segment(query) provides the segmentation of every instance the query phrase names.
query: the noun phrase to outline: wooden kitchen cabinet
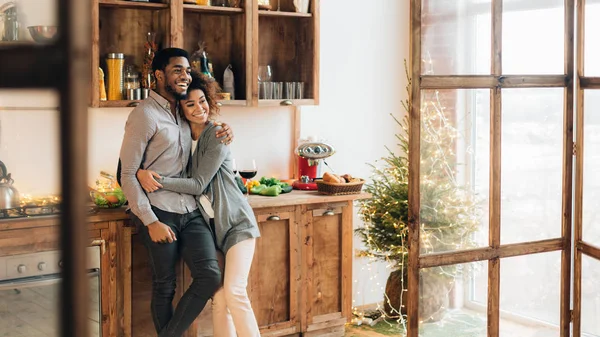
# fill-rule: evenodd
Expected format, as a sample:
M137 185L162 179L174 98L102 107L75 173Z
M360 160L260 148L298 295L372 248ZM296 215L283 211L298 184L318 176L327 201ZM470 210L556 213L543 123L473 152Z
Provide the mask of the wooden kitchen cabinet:
M258 28L254 32L254 39L258 41L255 57L256 61L253 70L256 74L251 78L258 78L258 66L270 65L273 73L272 81L279 82L304 82L303 99L291 100L259 100L258 106L289 105L313 105L318 104L319 98L319 0L311 1L309 13L295 13L292 0L281 0L281 11L258 11ZM258 93L259 85L257 81L253 81L253 92Z
M302 310L305 315L303 329L305 336L319 336L323 335L334 336L344 336L344 325L351 317L352 279L352 201L336 203L306 205L308 220L305 225L305 244L303 248L304 284L306 309Z
M295 13L292 0L281 0L280 11L266 11L258 9L258 0L244 0L240 8L216 7L184 4L182 0L165 0L161 3L152 3L117 0L93 0L92 11L92 80L91 107L134 107L139 101L120 100L116 101L100 101L100 92L98 66L104 69L106 84L108 74L105 61L108 52L120 52L126 54L125 64L134 63L141 72L147 31L156 32L159 48L178 47L187 50L191 55L198 47L198 41L205 41L216 78L222 86L223 72L230 63L233 67L235 82L235 100L220 101L221 105L247 106L302 105L317 105L319 101L319 0L311 0L309 13ZM265 64L271 65L274 72L272 81L285 82L304 82L304 99L292 100L259 100L258 67ZM275 10L277 1L273 1Z
M87 289L93 299L93 292L99 291L100 305L99 327L102 336L114 337L121 336L131 336L131 245L131 229L127 225L127 216L121 210L105 210L88 217L88 238L87 247L99 246L100 258L100 279L99 288ZM0 256L14 256L33 253L58 251L60 247L60 233L61 219L57 216L42 216L40 217L20 218L0 221ZM30 319L37 324L36 328L43 330L42 321L47 323L46 314L42 317L36 317L34 312L30 312ZM48 332L56 327L47 326ZM50 295L41 293L42 299ZM54 310L58 308L49 308Z
M343 336L345 323L351 318L352 274L353 200L370 197L367 193L342 196L324 196L314 192L295 191L275 198L256 196L249 196L262 236L257 239L255 252L247 289L261 332L261 336ZM153 329L149 319L149 304L151 293L151 274L148 268L145 251L134 235L132 239L133 247L133 304L133 336L151 336ZM210 303L188 331L186 337L212 337L212 321ZM191 282L189 272L182 262L179 274L176 299Z
M213 65L213 72L218 83L223 84L223 74L229 64L231 64L235 79L235 99L220 102L223 104L243 106L247 104L246 97L250 97L251 93L246 84L246 77L250 64L250 49L247 50L246 33L252 28L247 26L250 22L246 17L247 10L243 8L213 7L219 10L209 11L210 7L184 4L183 9L183 49L189 52L190 58L197 49L201 41L205 43L206 50Z
M261 233L261 237L257 239L255 253L248 285L248 292L261 332L261 336L275 336L295 334L300 331L300 319L298 314L300 294L300 240L295 206L261 209L254 211Z

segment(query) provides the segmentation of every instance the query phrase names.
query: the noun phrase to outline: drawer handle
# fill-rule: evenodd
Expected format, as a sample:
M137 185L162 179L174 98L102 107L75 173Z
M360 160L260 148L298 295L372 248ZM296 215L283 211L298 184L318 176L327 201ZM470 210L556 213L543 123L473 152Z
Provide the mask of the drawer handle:
M317 294L317 299L320 300L322 299L322 294L323 293L319 292Z
M290 100L285 100L281 102L281 105L288 106L294 105L292 104L294 103Z
M323 215L324 216L331 216L335 214L332 210L328 210L324 212Z
M272 215L268 217L267 220L268 221L279 221L280 219L280 217L276 215Z
M132 103L127 104L127 107L135 107L139 105L139 102L135 101L134 102L130 102Z
M105 240L101 239L99 240L93 240L90 244L90 246L100 246L102 256L103 255L104 255L106 247L106 243Z
M220 107L224 106L223 105L221 102L217 102L217 106Z

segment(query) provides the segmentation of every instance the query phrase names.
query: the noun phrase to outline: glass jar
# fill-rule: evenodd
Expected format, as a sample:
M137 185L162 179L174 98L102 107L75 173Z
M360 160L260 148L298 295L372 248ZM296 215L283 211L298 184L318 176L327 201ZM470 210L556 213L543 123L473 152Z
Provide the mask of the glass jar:
M15 7L9 9L4 12L3 23L3 28L2 41L19 41L19 23L17 17L17 12Z
M271 10L272 8L270 1L271 0L258 0L258 8L264 10Z
M123 53L109 53L107 57L108 83L107 81L108 89L107 96L108 100L123 100L123 77L124 55Z
M136 69L134 65L130 64L125 67L124 76L124 90L132 89L136 89L140 88L139 74Z

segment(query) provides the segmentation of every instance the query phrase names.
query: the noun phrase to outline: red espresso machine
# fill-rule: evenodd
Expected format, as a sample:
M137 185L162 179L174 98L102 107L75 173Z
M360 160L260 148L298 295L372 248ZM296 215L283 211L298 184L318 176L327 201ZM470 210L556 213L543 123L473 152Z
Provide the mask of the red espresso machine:
M315 179L320 177L320 166L324 159L329 157L335 153L335 149L331 145L321 142L306 142L301 144L296 148L295 153L298 157L298 177L301 179L294 181L293 186L294 189L303 190L317 190L317 185L314 181Z

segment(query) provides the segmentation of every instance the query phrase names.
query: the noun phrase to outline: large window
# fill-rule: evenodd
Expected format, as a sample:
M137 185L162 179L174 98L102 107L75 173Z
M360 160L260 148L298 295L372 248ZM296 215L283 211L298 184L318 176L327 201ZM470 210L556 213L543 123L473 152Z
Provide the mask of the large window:
M570 23L569 14L576 18L573 0L421 0L420 5L420 69L421 79L418 83L420 133L419 178L420 272L419 293L420 327L418 336L438 336L441 327L447 327L446 336L488 336L489 317L497 317L499 329L490 336L565 336L568 330L561 326L571 306L580 322L582 336L600 336L600 263L595 259L581 256L576 246L570 247L571 225L578 226L577 213L572 219L570 199L582 209L583 240L600 243L597 200L600 195L600 179L596 172L600 164L600 116L600 90L588 90L578 98L576 62L568 55L578 56L577 44L567 37L577 29L577 19ZM596 41L600 26L600 0L577 1L585 7L584 48L585 76L600 76L600 44ZM456 276L438 303L441 309L433 311L430 289L435 275L443 271ZM570 159L574 125L572 117L585 135L585 148L578 142L575 152L583 158L582 165L574 166ZM575 304L568 303L572 283L571 254L584 266L580 285L575 275ZM432 178L436 174L451 177L451 187L462 192L451 194L454 203L439 191L439 180ZM440 213L449 214L455 212L462 221L450 221L454 231L432 227ZM578 121L574 112L578 102L584 108ZM585 178L576 183L575 176L582 173ZM600 82L592 77L590 89ZM469 236L452 236L456 231ZM477 226L469 228L474 217ZM431 143L440 145L431 151ZM472 249L462 255L456 253ZM574 193L578 187L583 193ZM442 261L460 261L455 264Z

